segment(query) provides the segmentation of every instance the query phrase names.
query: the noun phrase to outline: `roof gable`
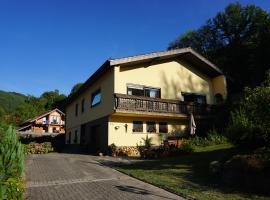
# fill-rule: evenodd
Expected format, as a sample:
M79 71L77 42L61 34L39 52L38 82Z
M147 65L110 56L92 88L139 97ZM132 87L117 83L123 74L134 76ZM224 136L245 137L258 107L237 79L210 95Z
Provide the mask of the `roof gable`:
M191 48L180 48L182 49L178 49L167 51L166 51L151 53L140 55L121 58L117 59L113 59L109 60L111 66L119 65L124 66L132 65L137 64L148 62L165 60L166 59L175 58L179 58L184 60L194 65L200 70L204 73L212 77L214 77L223 74L223 72L216 66L204 57L199 54L196 52Z
M57 112L61 114L61 115L65 115L62 111L56 108L56 109L51 110L46 112L34 117L27 120L20 124L21 125L22 125L33 122L39 119L48 115L53 112Z

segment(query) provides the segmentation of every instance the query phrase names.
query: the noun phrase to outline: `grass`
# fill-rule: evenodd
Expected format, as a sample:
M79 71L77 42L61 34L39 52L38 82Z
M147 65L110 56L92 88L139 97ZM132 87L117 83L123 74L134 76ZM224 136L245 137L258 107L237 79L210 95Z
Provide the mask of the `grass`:
M176 193L182 196L200 200L212 200L210 199L219 200L247 200L256 199L261 200L266 199L270 199L270 197L265 196L253 193L250 191L248 192L243 189L238 188L226 187L222 184L219 178L210 176L209 171L209 164L211 161L229 158L233 154L239 153L239 149L237 149L230 144L220 144L222 145L217 145L205 147L196 147L194 154L157 160L148 160L129 165L118 167L118 170L137 178Z

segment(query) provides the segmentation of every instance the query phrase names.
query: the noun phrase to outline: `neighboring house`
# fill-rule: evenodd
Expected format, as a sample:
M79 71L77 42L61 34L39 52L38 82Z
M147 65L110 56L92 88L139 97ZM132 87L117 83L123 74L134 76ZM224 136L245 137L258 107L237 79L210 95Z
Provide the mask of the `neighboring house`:
M220 69L190 48L184 48L175 50L159 52L108 60L93 74L69 100L66 109L66 143L71 144L79 144L87 147L93 151L106 151L108 146L113 143L119 146L135 146L141 142L147 135L153 138L154 145L160 144L160 140L159 133L167 133L177 129L184 130L189 125L189 113L192 112L196 121L206 117L210 112L210 105L225 99L227 94L225 77Z
M24 133L27 134L36 134L40 135L44 134L52 134L65 133L65 114L61 111L59 109L56 109L52 110L27 120L19 125L19 127L16 131L22 134Z

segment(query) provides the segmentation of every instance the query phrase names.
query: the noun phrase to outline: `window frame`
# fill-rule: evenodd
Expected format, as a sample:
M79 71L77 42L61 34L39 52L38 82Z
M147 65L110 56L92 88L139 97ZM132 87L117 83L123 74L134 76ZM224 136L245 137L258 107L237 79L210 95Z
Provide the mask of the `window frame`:
M182 98L183 96L183 101L188 102L192 102L197 104L206 105L207 103L207 95L205 94L199 93L185 92L181 92ZM185 100L185 96L186 96L189 95L200 97L203 97L204 99L204 103L200 103L193 101L195 100L191 101L187 101Z
M159 122L158 125L159 123L159 128L158 132L160 133L168 133L168 123L166 122ZM160 127L164 125L166 124L166 131L164 132L165 131L160 131ZM162 124L162 125L161 126L161 124Z
M138 95L129 94L129 91L133 89L140 90L142 90L143 96L140 97L147 97L149 96L147 96L146 95L146 90L152 90L150 89L157 90L158 92L158 97L150 97L150 95L149 98L159 98L160 100L161 96L161 88L157 87L148 86L135 84L131 84L129 83L126 88L128 89L126 89L127 93L125 94L135 96L140 96Z
M91 96L91 107L94 107L100 104L102 100L101 89L100 88L96 90L94 90L96 91L92 93ZM100 93L100 101L94 104L93 103L94 98L92 97L94 97L98 94Z
M156 133L157 133L157 123L154 121L147 121L146 124L146 132L151 134ZM154 131L149 131L148 128L149 130L148 126L152 124L153 126L154 124Z
M133 121L132 124L133 125L132 130L133 133L143 133L143 125L144 124L143 121ZM141 127L141 130L137 131L138 129L135 130L134 125L136 124L137 125L140 124L142 127ZM138 122L140 122L138 123ZM137 124L136 123L137 123Z

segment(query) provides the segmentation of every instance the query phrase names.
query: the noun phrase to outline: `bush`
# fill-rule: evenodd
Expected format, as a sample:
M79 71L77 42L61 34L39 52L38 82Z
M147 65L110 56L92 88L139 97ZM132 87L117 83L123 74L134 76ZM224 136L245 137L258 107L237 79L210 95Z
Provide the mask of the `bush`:
M218 133L215 129L211 129L213 130L209 130L207 133L207 137L206 138L208 142L209 140L210 145L214 145L227 143L228 142L227 138L223 135Z
M229 124L226 129L226 134L231 141L236 144L249 146L258 145L264 143L264 141L262 138L262 131L263 133L262 127L255 125L253 121L249 119L245 113L241 110L230 113L232 114L231 115L231 121Z
M255 88L247 88L245 89L243 97L240 102L240 108L232 112L230 122L226 129L226 133L228 136L234 143L247 146L262 146L270 144L270 69L267 73L267 78L262 84L262 85Z
M213 130L208 131L206 137L199 137L197 136L189 138L187 141L190 145L195 146L207 146L221 144L227 143L228 141L226 137L220 134L219 135L215 129L211 129Z
M170 155L174 156L186 154L190 154L190 153L194 152L194 150L193 146L189 143L185 141L180 147L181 148L170 148Z
M115 153L116 153L117 149L117 147L113 142L109 147L109 154L112 155Z
M247 146L259 146L270 145L270 70L268 70L266 80L259 86L255 88L246 88L244 92L244 96L240 103L240 108L231 113L231 119L229 124L226 130L227 135L229 136L232 141L238 144L243 144Z
M182 131L182 130L177 129L175 130L174 130L170 132L167 134L167 138L170 137L185 138L187 137L187 135L186 131Z
M1 134L0 143L0 193L0 199L23 199L23 185L21 177L23 173L24 167L24 157L21 145L17 137L15 129L10 127L4 132L0 130Z
M152 153L151 148L153 146L152 139L150 136L149 138L147 134L146 137L147 138L142 138L143 142L143 144L142 145L138 145L137 143L137 148L140 153L140 156L144 158L148 158L152 157Z

